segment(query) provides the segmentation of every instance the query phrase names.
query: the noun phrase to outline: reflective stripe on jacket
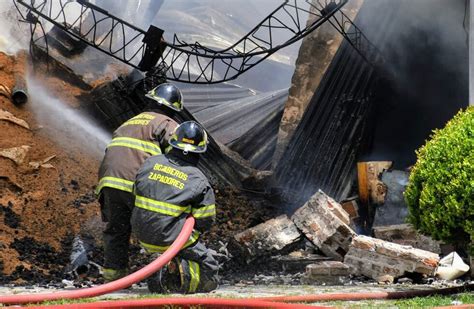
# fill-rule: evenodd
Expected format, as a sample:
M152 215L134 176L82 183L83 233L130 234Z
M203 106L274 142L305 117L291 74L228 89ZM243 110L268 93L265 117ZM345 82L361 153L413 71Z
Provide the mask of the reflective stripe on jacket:
M176 122L167 116L154 112L144 112L130 119L122 124L113 134L113 138L107 147L105 155L99 169L99 183L96 189L96 194L100 194L101 188L108 187L132 193L133 185L137 171L146 159L151 156L161 154L168 146L168 140L177 124Z
M170 154L149 157L137 173L135 185L136 199L131 221L134 232L144 248L152 252L163 252L175 240L181 230L188 215L192 213L196 220L195 230L200 231L205 231L211 226L215 219L216 211L214 193L207 179L199 169L191 164ZM199 234L195 231L186 245L190 246L197 241Z

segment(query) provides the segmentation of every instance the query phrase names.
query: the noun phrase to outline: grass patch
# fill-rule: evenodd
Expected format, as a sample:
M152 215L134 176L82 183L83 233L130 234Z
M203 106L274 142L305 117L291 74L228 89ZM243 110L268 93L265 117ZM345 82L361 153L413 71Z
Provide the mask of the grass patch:
M339 308L383 308L400 309L423 308L431 308L439 306L444 306L453 305L453 302L460 302L456 304L474 304L474 293L463 293L459 294L446 296L438 296L440 295L425 297L419 297L408 299L393 300L359 301L356 302L352 301L348 301L346 302L342 301L322 303L317 303L320 305L335 306Z

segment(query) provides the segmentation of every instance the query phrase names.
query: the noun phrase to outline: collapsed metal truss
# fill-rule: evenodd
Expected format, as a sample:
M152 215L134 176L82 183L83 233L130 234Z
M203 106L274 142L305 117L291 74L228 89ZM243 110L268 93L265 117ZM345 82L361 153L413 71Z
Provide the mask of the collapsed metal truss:
M380 58L381 54L377 47L367 38L357 25L355 25L349 17L341 10L339 10L328 21L348 42L359 54L365 61L372 65L376 63Z
M151 25L147 32L84 0L71 1L67 0L13 0L25 8L27 12L22 15L26 21L35 24L32 41L37 44L44 37L44 44L47 49L47 41L43 26L47 21L76 38L127 64L144 71L151 71L155 66L168 68L167 75L169 80L193 83L204 83L209 84L227 81L234 79L279 50L299 40L317 28L339 11L348 0L286 0L246 35L226 49L218 50L203 46L197 42L191 44L183 41L174 34L172 42L161 41L162 30ZM36 31L36 24L41 25L42 31ZM305 15L309 15L310 23L306 23Z

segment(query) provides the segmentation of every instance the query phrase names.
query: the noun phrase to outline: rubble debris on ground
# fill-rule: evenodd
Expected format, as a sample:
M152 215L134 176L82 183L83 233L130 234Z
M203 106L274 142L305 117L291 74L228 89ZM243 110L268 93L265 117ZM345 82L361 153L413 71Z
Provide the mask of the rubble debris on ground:
M428 236L423 235L416 231L416 229L410 224L397 224L399 225L379 226L373 228L373 233L374 237L383 240L388 241L402 245L407 245L416 248L440 254L441 252L441 242L435 240Z
M0 85L0 95L4 96L9 99L11 98L11 90L8 86L1 84Z
M28 123L24 120L16 117L11 113L5 110L0 109L0 120L3 120L11 122L16 124L27 129L30 129L30 127Z
M294 212L291 218L295 224L311 242L319 248L324 254L333 258L338 261L342 261L345 255L348 250L353 236L355 236L355 232L346 224L349 223L349 217L338 203L337 203L320 190L309 199L307 203Z
M341 262L337 261L324 261L312 264L311 264L306 267L306 275L304 281L311 284L330 284L334 285L338 284L342 284L347 281L350 274L349 267L345 264Z
M33 169L46 168L54 168L54 166L48 162L57 157L55 156L57 155L51 155L42 160L38 161L33 161L29 162L29 166L33 168Z
M270 257L267 261L274 269L278 269L283 271L292 272L305 272L308 265L321 262L330 260L331 258L315 253L308 248L303 248L291 252L288 254L277 254Z
M0 156L6 158L10 159L16 163L17 165L21 165L24 161L31 147L27 145L21 145L23 146L9 148L5 149L0 149Z
M435 253L414 248L410 246L405 246L362 235L353 238L349 249L344 259L344 263L348 265L352 274L363 275L376 280L381 280L381 278L389 278L389 281L393 282L395 278L401 277L407 273L418 273L433 276L439 261L439 255Z
M322 255L317 262L304 264L306 268L305 274L302 278L303 282L307 282L330 284L340 284L352 276L364 276L382 283L392 283L396 279L411 274L433 276L438 265L440 248L438 243L421 235L410 225L401 225L376 228L375 234L392 242L356 234L349 226L350 217L341 205L320 190L305 204L301 207L289 218L285 215L275 218L237 234L233 239L247 250L246 254L254 257L274 252L284 254L284 248L297 242L299 238L308 241L324 254L329 260L324 261ZM300 263L297 262L298 258L294 259L293 264L301 266L305 258L300 254ZM431 251L414 248L416 246L431 249Z

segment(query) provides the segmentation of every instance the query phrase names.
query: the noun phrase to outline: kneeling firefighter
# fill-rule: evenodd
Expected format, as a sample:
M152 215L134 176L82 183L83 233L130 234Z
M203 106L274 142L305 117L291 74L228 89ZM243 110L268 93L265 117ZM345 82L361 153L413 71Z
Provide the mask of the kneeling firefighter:
M188 215L193 215L196 220L195 229L183 248L176 257L166 266L148 279L149 290L154 293L184 293L207 292L216 289L218 280L217 276L219 265L216 259L216 252L207 248L199 239L200 232L206 231L213 224L216 215L215 198L213 190L206 176L196 167L199 159L199 154L206 151L208 141L206 133L200 125L193 121L187 121L178 126L169 140L169 144L173 148L166 154L149 157L138 172L135 183L135 191L136 197L131 222L133 231L144 249L149 253L156 255L165 251L177 237L181 230Z

